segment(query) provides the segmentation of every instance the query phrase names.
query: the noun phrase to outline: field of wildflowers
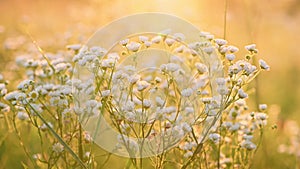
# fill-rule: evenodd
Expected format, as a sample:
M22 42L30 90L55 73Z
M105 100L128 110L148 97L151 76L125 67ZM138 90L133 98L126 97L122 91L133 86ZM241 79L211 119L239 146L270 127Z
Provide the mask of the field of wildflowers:
M128 1L128 10L122 8L123 2L117 1L73 1L33 2L23 3L15 0L0 2L0 10L12 5L17 11L6 10L7 16L1 16L0 39L2 46L0 53L0 168L187 168L222 169L267 168L299 168L299 162L299 109L299 78L298 59L292 57L299 55L299 51L291 44L288 49L295 49L294 53L285 53L291 62L279 60L267 55L277 55L286 47L278 45L268 48L268 43L275 45L278 39L266 39L255 32L259 29L254 24L263 10L253 6L255 2L245 1L242 5L238 2L226 0L219 5L217 1L205 2L188 1L184 3L191 5L199 5L201 10L209 4L221 9L217 17L209 11L202 11L202 15L211 14L201 21L218 27L203 26L205 31L197 28L197 21L197 7L190 7L192 14L175 10L183 3L177 2L162 9L166 2L142 2ZM275 8L290 11L289 18L297 17L297 2L274 3ZM252 14L253 20L243 16L235 17L241 6L248 10L248 17ZM273 20L262 26L265 32L276 32L276 28L270 29ZM243 29L240 18L246 18L247 27ZM173 15L182 16L193 25ZM206 20L219 18L220 23ZM137 14L134 12L165 12L163 13L143 13ZM152 4L153 8L146 9L147 3ZM114 13L110 6L120 9ZM63 10L66 20L60 17ZM47 10L46 6L51 6L54 10ZM242 33L250 31L247 37ZM266 6L265 11L272 11ZM120 17L124 18L110 22ZM286 37L279 39L283 42Z

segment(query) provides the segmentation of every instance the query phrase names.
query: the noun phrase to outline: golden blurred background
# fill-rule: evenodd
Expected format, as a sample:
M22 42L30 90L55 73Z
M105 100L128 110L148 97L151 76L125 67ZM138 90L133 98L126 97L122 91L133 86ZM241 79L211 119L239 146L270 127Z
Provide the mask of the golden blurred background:
M184 19L195 25L201 30L210 32L221 39L224 35L224 26L225 0L102 0L0 0L0 70L6 79L13 80L12 74L15 70L15 58L23 53L19 49L29 47L23 45L30 40L27 34L31 35L44 50L49 52L64 49L66 45L77 43L84 44L96 30L116 19L127 15L144 12L160 12L175 15ZM300 0L227 0L227 8L226 39L231 44L239 47L242 52L245 45L256 43L259 50L259 56L265 59L271 66L271 71L262 73L256 82L257 92L256 99L261 103L266 103L270 105L270 116L277 116L270 119L270 124L277 124L279 128L265 136L264 146L257 155L255 168L295 168L297 160L291 155L282 155L277 152L277 147L283 140L282 135L284 131L285 122L292 119L300 123L300 43Z

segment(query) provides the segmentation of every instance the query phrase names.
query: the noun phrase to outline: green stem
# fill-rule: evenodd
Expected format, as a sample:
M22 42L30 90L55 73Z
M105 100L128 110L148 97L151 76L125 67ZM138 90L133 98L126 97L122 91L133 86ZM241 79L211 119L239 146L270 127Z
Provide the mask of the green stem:
M64 141L54 130L40 114L36 111L32 105L27 102L27 103L31 109L35 112L35 116L36 114L38 118L47 126L49 130L53 135L64 147L72 156L81 166L83 168L87 169L86 165L83 162L76 154Z

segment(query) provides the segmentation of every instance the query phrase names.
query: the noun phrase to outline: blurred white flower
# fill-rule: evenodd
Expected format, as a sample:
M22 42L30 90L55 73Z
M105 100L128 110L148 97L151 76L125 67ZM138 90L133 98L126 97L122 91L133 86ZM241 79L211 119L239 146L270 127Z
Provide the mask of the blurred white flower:
M241 144L241 147L247 149L248 150L252 150L256 149L257 146L252 142L248 140L244 140Z
M129 39L124 39L120 41L119 44L123 46L125 46L129 43Z
M30 80L26 79L28 80L23 80L22 83L21 81L17 87L17 89L22 90L24 90L28 88L29 86L34 84L34 81Z
M176 40L180 41L184 41L185 39L185 35L181 33L176 33L172 36L174 36Z
M140 43L134 42L130 42L130 43L126 45L126 46L129 51L136 52L138 51L141 45Z
M239 49L237 47L233 46L231 46L231 45L227 47L230 52L233 53L238 52Z
M57 153L61 153L64 149L63 145L62 145L59 143L55 143L54 145L53 143L52 150Z
M193 90L190 88L186 88L188 89L184 89L181 91L181 95L185 97L188 97L192 95L193 94Z
M144 43L149 40L149 37L143 36L139 36L139 41L143 43Z
M47 126L44 122L39 128L43 131L46 131L48 128L48 126L52 128L53 128L53 124L51 122L47 122Z
M170 46L174 44L175 42L175 40L171 38L166 38L166 40L165 41L168 46Z
M17 117L18 119L24 121L22 120L27 120L29 117L27 113L20 111L22 112L18 112L17 115Z
M214 52L215 50L215 48L211 46L209 47L202 48L204 49L202 50L208 54L210 54Z
M233 61L235 58L235 54L231 54L233 53L229 54L225 54L227 55L225 56L228 61Z
M136 74L134 75L129 77L129 81L131 84L135 84L138 80L139 81L141 76Z
M259 104L259 110L262 111L266 110L267 109L267 105L265 104Z
M216 144L218 144L220 142L221 136L217 133L212 133L210 134L209 134L208 138L213 142Z
M102 97L106 97L110 95L111 91L109 90L105 90L101 91L101 93Z
M265 70L270 70L270 67L264 60L260 59L259 62L260 67Z
M196 64L195 62L195 66L200 74L202 74L208 72L208 70L207 66L201 63L197 62Z
M161 107L164 105L164 100L160 97L156 97L156 99L155 99L158 106Z
M162 39L162 37L160 36L156 36L152 38L151 41L153 43L159 43Z
M258 51L256 48L256 44L249 44L251 45L247 45L246 44L245 49L250 52L254 52L257 53Z
M227 43L227 41L223 39L215 39L215 43L219 45L220 46L226 45Z
M238 96L242 99L249 97L247 96L249 95L245 92L244 91L243 89L239 89L238 92Z
M137 81L136 86L137 84L137 89L138 91L142 91L150 86L150 84L146 81L142 81L144 80L140 81Z
M152 104L151 105L151 100L145 99L144 98L143 103L144 108L150 108Z
M193 154L193 152L192 151L188 151L184 154L184 158L188 158L192 156Z

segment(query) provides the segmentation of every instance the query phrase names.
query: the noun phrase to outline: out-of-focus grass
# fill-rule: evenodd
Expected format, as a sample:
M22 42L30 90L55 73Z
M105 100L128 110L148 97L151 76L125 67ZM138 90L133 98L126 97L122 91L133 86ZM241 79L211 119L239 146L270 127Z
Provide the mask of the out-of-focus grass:
M6 79L14 83L20 79L21 73L15 72L14 60L19 55L24 54L23 49L34 48L25 32L29 32L45 51L54 51L64 48L66 44L77 43L84 43L92 33L105 24L120 17L139 12L163 12L179 16L191 22L202 30L211 32L219 37L223 37L223 29L224 1L216 0L201 0L174 1L148 0L141 1L133 0L104 0L100 1L94 0L87 1L83 0L68 1L18 0L1 0L0 5L0 64L0 70ZM299 47L300 37L300 4L298 0L279 1L237 0L228 0L226 40L244 50L242 44L256 43L261 54L271 65L271 72L263 73L258 81L258 98L260 102L275 105L276 109L270 109L275 112L270 112L270 126L276 122L279 128L273 131L270 127L266 130L263 143L255 159L254 168L274 169L289 168L295 168L296 160L293 155L279 154L277 148L279 144L287 142L288 139L282 131L286 120L293 119L300 123L300 91L300 51ZM15 134L6 129L3 117L0 121L0 158L1 168L21 168L21 162L28 162ZM34 148L37 138L33 133L23 131L25 145ZM112 157L111 161L123 161L127 160L119 157ZM7 47L7 43L15 43L17 49ZM99 149L99 161L104 160L100 155L106 152ZM121 162L110 168L120 167ZM18 43L23 40L28 43Z

